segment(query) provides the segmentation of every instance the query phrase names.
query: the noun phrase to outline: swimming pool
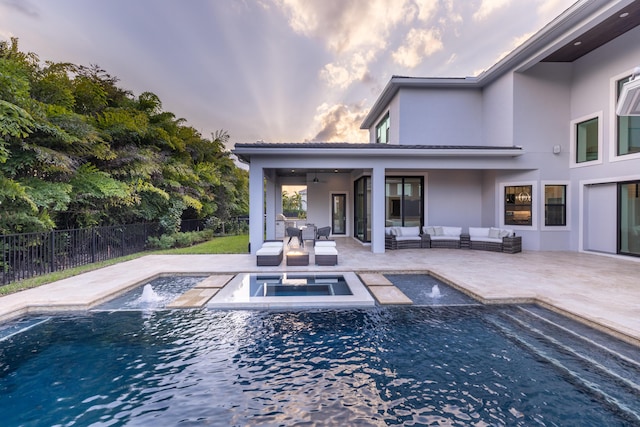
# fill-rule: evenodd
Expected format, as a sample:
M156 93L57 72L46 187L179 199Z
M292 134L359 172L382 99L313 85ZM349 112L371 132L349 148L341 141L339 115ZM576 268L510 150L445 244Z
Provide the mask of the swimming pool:
M468 306L464 307L401 307L358 309L321 309L301 311L219 310L99 311L77 316L32 319L32 326L3 340L0 347L0 418L6 426L97 425L290 425L298 423L321 425L497 425L520 426L536 425L625 426L640 424L633 411L637 405L639 376L637 349L588 331L590 342L587 352L575 336L536 319L543 315L556 322L555 315L535 307ZM573 347L604 365L611 375L573 358L565 347ZM564 348L542 338L548 334ZM614 376L627 375L624 380Z

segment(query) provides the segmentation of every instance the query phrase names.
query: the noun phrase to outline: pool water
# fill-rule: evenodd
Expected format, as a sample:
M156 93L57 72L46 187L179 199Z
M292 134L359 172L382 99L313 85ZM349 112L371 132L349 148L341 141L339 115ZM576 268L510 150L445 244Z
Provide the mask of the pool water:
M342 295L353 295L343 276L339 275L290 274L284 274L266 275L254 274L250 275L250 295L255 296L319 296Z
M638 391L616 379L592 388L594 369L571 365L566 354L529 332L514 333L519 324L510 320L538 313L538 308L470 306L462 307L400 307L347 310L264 311L250 310L159 310L144 314L136 311L99 311L80 316L56 317L32 323L23 332L8 334L0 344L0 418L4 426L98 425L102 426L191 425L231 426L236 425L346 425L381 426L387 425L510 426L627 426L640 424L632 409L638 403ZM625 381L638 383L637 350L618 342L619 359L599 349L583 351L632 376ZM571 339L552 334L567 345ZM571 369L560 368L558 360ZM575 373L585 378L582 384Z

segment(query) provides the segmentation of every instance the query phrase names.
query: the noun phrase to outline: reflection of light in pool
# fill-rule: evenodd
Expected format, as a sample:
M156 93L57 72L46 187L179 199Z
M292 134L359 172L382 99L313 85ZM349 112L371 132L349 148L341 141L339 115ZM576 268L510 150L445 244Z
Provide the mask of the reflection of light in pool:
M239 274L214 296L208 304L209 308L289 308L334 307L338 306L349 307L372 306L376 303L354 272L333 273L278 273L256 274Z
M637 348L618 342L537 307L488 306L460 307L379 307L367 309L329 309L274 311L246 310L157 310L145 318L133 311L93 312L81 316L67 315L23 324L1 343L0 360L0 418L5 426L98 425L208 425L215 426L246 425L374 425L621 426L640 425L637 389L627 385L640 383L640 364ZM595 365L607 365L606 372Z

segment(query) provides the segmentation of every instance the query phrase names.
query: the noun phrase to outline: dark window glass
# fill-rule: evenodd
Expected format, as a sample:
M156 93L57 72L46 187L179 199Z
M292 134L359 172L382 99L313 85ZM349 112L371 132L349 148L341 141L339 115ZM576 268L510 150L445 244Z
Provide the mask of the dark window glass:
M576 163L598 160L598 118L594 118L589 120L576 124Z
M505 186L505 216L504 221L505 225L532 225L532 185L526 185L524 186Z
M545 185L545 226L566 226L566 185Z
M389 137L390 121L389 112L384 117L378 124L376 127L376 143L381 143L385 144L389 142Z
M385 181L385 203L386 207L385 226L422 226L423 194L423 177L387 177Z
M618 184L618 252L624 254L640 256L640 180L634 182L622 183Z

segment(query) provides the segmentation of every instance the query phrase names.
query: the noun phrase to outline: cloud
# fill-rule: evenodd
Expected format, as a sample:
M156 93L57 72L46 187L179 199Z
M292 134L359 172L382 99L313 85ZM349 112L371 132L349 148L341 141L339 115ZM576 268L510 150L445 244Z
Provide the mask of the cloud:
M326 64L320 72L320 76L329 86L344 89L350 85L353 81L364 81L371 78L368 72L368 65L375 55L375 51L369 50L367 51L357 52L350 56L349 58L332 63Z
M10 8L14 9L21 13L30 17L39 17L39 12L36 6L32 4L30 0L0 0L0 5L4 5Z
M473 18L476 21L481 21L485 19L494 12L507 5L512 1L510 0L482 0L479 9L474 13Z
M425 30L412 28L408 33L405 44L392 53L392 57L395 62L400 65L409 68L414 68L420 64L424 58L444 49L443 43L440 38L440 33L434 29Z
M318 133L310 140L314 141L331 142L368 142L368 132L359 128L369 110L363 107L364 102L350 105L340 104L331 105L324 103L318 107L313 121L317 123Z
M273 0L273 4L283 13L292 29L299 34L322 41L328 51L334 55L334 60L326 64L320 72L320 77L330 87L345 88L355 81L362 81L369 74L369 64L376 59L378 54L387 48L393 30L408 19L422 18L426 19L437 4L437 0L354 0L347 2L340 0Z

